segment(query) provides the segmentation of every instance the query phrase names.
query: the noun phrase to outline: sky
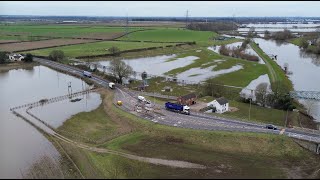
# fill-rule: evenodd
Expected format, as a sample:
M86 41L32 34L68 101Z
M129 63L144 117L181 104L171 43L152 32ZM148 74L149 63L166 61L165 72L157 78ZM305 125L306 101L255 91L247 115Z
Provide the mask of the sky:
M0 15L39 15L62 16L126 16L127 14L132 17L137 16L148 16L153 17L157 16L164 17L172 16L177 17L184 17L188 9L190 17L239 17L243 16L248 17L253 16L257 17L274 16L299 16L304 17L311 16L320 17L320 1L0 1Z

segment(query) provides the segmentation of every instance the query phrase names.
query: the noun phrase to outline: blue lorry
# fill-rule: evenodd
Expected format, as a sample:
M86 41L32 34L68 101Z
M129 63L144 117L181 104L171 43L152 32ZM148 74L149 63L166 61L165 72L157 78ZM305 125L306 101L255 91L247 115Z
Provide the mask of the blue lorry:
M165 108L168 110L181 113L188 115L190 115L190 108L186 105L182 105L169 102L166 102L165 104Z

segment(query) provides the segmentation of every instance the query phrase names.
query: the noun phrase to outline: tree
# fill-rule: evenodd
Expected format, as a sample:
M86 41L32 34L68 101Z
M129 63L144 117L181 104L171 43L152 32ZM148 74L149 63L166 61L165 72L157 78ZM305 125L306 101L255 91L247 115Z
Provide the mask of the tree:
M8 59L8 57L7 52L1 51L0 52L0 64L1 64L5 63Z
M219 82L214 79L208 79L203 87L203 94L207 96L217 97L221 97L225 93L225 89L226 89L223 85L223 84Z
M115 59L110 62L110 68L111 72L115 75L119 82L120 83L122 84L122 78L126 78L130 76L133 72L133 70L131 66L120 60L117 60Z
M23 61L28 62L32 62L33 60L33 55L29 53L27 53L23 60Z
M256 102L260 104L261 104L264 108L267 103L268 87L268 83L261 83L256 87L255 94L256 98Z
M61 50L53 50L49 55L49 59L53 61L59 61L64 59L65 57L64 52Z
M304 38L302 38L300 42L300 43L299 47L305 49L307 49L309 45L308 41Z
M264 38L269 39L271 34L270 31L266 30L265 30L264 34Z
M109 51L109 52L114 55L119 55L120 51L121 50L117 47L113 46L107 50Z

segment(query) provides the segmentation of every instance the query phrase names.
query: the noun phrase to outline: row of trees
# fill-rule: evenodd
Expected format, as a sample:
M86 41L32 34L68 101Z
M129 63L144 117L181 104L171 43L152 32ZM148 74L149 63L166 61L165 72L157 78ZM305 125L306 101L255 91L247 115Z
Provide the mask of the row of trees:
M254 55L248 54L244 52L246 48L250 41L249 39L246 39L242 44L240 47L237 47L229 48L224 45L221 46L219 50L219 53L226 56L229 56L237 58L245 59L251 61L255 61L255 62L259 61L259 57Z
M281 40L282 41L290 39L295 37L294 33L293 35L292 32L289 30L285 29L284 31L274 32L272 33L267 30L264 33L264 37L267 39Z
M320 54L320 40L316 39L309 40L311 41L313 40L314 42L312 46L307 39L308 38L302 38L300 41L299 47L306 51L306 52L310 52L316 54Z
M186 28L191 30L206 31L216 31L214 32L223 31L228 31L237 30L237 28L238 28L236 24L232 22L210 22L206 23L200 22L196 23L192 22L193 23L188 24Z

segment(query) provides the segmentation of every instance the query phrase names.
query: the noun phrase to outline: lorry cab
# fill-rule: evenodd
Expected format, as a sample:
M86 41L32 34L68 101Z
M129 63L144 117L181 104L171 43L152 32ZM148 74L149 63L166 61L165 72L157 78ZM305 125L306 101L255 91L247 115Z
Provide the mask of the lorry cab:
M190 115L190 107L186 105L184 106L183 107L183 112L188 115Z
M109 84L109 88L114 89L115 87L115 83L111 82Z
M146 101L145 97L141 96L138 96L138 100L142 102L145 102Z

